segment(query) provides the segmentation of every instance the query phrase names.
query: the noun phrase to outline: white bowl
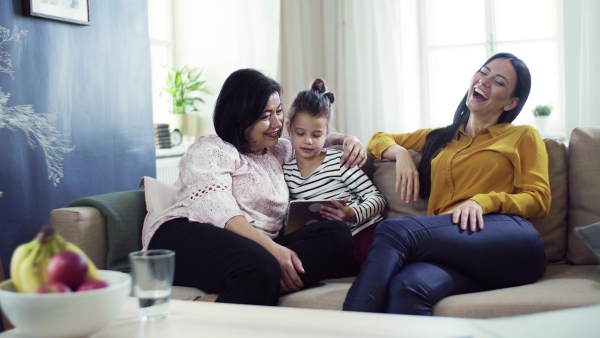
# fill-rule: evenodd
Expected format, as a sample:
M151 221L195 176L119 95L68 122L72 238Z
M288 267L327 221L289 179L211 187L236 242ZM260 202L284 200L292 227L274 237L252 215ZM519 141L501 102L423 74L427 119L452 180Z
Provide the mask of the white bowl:
M110 284L106 288L87 291L62 294L29 294L15 292L12 281L8 280L0 284L0 306L9 320L20 332L41 337L79 337L88 336L101 330L117 317L120 312L131 289L131 276L117 271L100 270L100 276Z

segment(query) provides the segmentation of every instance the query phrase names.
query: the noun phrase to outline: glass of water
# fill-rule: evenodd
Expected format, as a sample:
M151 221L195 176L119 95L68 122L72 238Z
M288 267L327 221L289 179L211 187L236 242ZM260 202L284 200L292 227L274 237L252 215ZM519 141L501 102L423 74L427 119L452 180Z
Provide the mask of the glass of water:
M149 250L133 252L129 254L130 262L133 274L133 282L135 294L138 298L142 319L149 320L155 320L167 317L169 313L169 303L174 276L175 262L175 252L168 250L155 249Z

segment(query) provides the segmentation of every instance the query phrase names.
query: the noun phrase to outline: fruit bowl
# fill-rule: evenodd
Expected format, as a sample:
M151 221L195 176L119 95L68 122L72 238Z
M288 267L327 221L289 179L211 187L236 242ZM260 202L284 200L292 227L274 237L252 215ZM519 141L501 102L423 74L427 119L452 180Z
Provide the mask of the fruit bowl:
M53 293L37 294L19 293L15 291L11 279L0 283L0 306L9 320L20 332L40 337L79 337L88 336L101 330L118 316L131 290L131 276L121 272L105 270L99 270L102 279L108 282L109 286L105 288L73 293Z

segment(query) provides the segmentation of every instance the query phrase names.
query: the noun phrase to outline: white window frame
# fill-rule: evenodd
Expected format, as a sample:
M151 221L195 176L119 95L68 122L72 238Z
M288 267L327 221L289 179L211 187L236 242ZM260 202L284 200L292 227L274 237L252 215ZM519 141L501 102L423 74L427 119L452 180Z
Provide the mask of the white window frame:
M167 26L166 39L163 40L150 37L150 48L157 46L166 47L168 51L167 59L168 59L166 66L173 67L175 58L175 40L173 20L174 20L174 7L173 0L164 0L167 4L167 12L165 18L167 22ZM156 124L158 122L163 123L170 120L170 115L168 111L163 111L155 104L153 104L153 118ZM165 100L165 98L160 95L160 91L156 92L155 88L152 88L152 98L153 102L157 102L160 100ZM148 24L152 26L154 18L153 18L149 10L148 20ZM158 74L152 74L153 79L152 83L154 84L154 78ZM154 68L154 62L151 58L152 68ZM148 0L149 3L157 0ZM162 82L166 82L166 78L162 81Z
M429 53L434 50L439 49L481 45L480 43L448 46L432 46L428 44L427 27L427 20L426 5L425 1L417 1L417 7L419 22L419 48L421 56L420 70L421 76L421 99L420 103L422 108L421 121L421 125L425 127L431 127L430 121L435 113L431 111L430 101L429 78ZM557 0L557 21L556 36L549 38L529 39L521 41L535 41L537 42L548 41L556 43L558 55L557 64L557 70L558 90L559 94L557 99L558 103L554 108L553 114L561 115L553 127L553 131L541 136L548 137L553 137L565 139L565 88L564 77L563 32L563 0ZM508 41L499 42L495 40L496 33L495 30L494 1L502 1L500 0L481 0L485 3L484 7L485 9L486 39L485 46L486 56L489 57L496 53L496 44ZM531 114L531 112L524 109L520 114ZM453 113L454 107L450 107L448 113ZM451 118L443 120L451 122ZM456 104L460 103L457 97ZM529 100L528 105L533 104ZM521 42L516 40L511 42Z

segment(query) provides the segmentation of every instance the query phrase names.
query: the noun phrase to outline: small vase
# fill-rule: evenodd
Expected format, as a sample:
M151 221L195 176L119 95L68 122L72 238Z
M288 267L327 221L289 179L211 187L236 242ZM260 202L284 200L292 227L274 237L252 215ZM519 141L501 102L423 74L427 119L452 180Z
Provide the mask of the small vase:
M183 126L185 122L183 117L186 116L183 114L171 114L171 121L170 128L171 130L178 129L181 131Z
M201 129L201 125L200 118L198 114L184 114L182 122L182 128L181 130L184 135L193 137L193 139L200 135Z
M534 119L534 125L539 132L542 137L546 136L549 130L548 125L549 127L549 124L550 116L535 116Z

